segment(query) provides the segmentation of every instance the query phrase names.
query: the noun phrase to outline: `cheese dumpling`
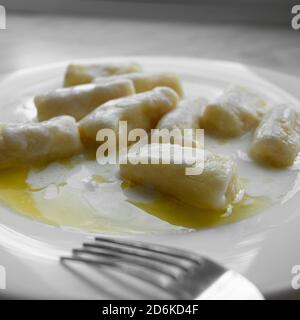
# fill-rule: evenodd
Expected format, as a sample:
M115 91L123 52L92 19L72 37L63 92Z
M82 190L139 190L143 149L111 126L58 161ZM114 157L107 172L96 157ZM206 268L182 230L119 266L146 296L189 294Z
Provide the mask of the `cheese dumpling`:
M87 144L95 144L97 132L101 129L111 128L117 135L119 128L119 121L127 121L127 125L128 131L135 129L143 129L148 132L152 129L156 127L157 123L164 114L175 108L178 100L178 95L172 89L164 87L159 87L153 90L131 96L110 101L101 106L88 115L79 122L79 127L82 141Z
M100 105L110 100L131 95L135 93L133 85L130 80L116 80L114 81L110 81L93 84L80 85L74 87L58 89L44 95L36 96L34 100L37 110L39 122L61 115L68 115L72 116L77 120L79 120L92 111Z
M251 156L258 161L265 164L278 167L286 167L292 165L300 149L299 122L298 114L292 108L287 105L282 104L273 109L265 115L255 132L250 149Z
M183 136L185 128L186 129L195 129L199 128L199 120L207 100L203 98L199 98L197 99L185 99L180 101L175 109L166 114L159 122L156 128L159 129L168 129L170 132L175 129L179 130L181 136ZM200 145L196 139L195 131L193 130L191 140L189 146L193 146L196 147Z
M129 180L164 193L190 205L204 209L225 210L235 201L242 192L239 181L237 177L236 166L229 158L214 154L204 150L204 165L202 173L195 175L187 175L185 170L191 166L188 158L185 157L181 163L175 162L179 154L187 153L192 150L200 150L177 145L155 144L150 145L145 145L137 151L129 152L127 156L127 164L120 164L120 171L122 178ZM169 164L165 164L169 158L175 160ZM159 164L151 164L153 160L159 160Z
M70 157L80 152L82 149L78 128L74 118L67 116L63 116L39 123L27 123L5 124L0 125L0 169L23 165L27 165L36 163L45 162Z
M201 127L213 134L223 137L236 137L241 135L248 131L252 128L257 126L261 118L265 111L266 105L265 101L261 97L245 88L237 86L238 87L233 87L227 90L214 101L207 105L201 118Z
M177 128L182 129L199 128L199 119L202 113L204 107L206 103L206 99L202 98L196 99L185 99L180 101L175 109L170 112L163 117L158 123L157 128L163 128L172 129Z
M105 77L119 74L123 74L141 71L141 66L136 63L104 63L102 64L70 64L67 68L65 76L64 85L66 87L78 85L82 84L91 83L95 78L100 77Z
M166 72L156 73L146 73L140 72L138 73L123 74L116 76L108 77L108 79L127 79L132 81L134 85L136 92L139 93L151 90L157 87L168 87L176 91L179 96L183 96L183 91L182 86L180 80L176 74ZM103 81L103 78L97 78L94 82Z

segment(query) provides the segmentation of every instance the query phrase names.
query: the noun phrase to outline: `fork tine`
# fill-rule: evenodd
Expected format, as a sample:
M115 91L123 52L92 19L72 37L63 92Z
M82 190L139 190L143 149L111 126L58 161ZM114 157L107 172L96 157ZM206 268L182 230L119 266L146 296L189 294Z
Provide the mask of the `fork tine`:
M124 273L148 283L164 291L176 299L188 299L195 298L200 299L207 290L213 288L218 291L222 290L223 297L227 298L229 292L231 297L233 292L241 285L241 281L235 277L228 278L224 281L224 275L228 274L228 269L210 260L193 253L189 253L179 249L175 249L155 244L145 244L139 241L117 240L104 237L97 237L95 243L84 243L82 248L73 250L73 255L70 257L62 257L60 262L73 261L80 262L106 268L110 267L115 269L118 272ZM191 262L186 271L178 261ZM255 292L254 297L261 299L261 294L260 296L254 286ZM253 292L253 285L249 287L249 294ZM157 257L154 253L161 255ZM177 258L172 263L172 259Z
M126 240L118 241L119 240L104 237L100 237L98 236L94 239L98 242L104 242L121 246L124 246L133 248L138 249L144 251L154 252L160 254L171 256L173 257L187 260L197 264L202 264L203 260L203 258L202 257L197 255L190 252L186 252L185 250L182 250L164 246L162 246L155 244L147 244L137 241L130 241Z
M100 264L105 266L116 267L117 267L117 263L115 262L102 260L96 260L88 259L72 255L74 256L68 257L62 257L60 258L61 262L68 261L74 261L87 263L92 264Z
M101 243L84 243L82 247L93 248L112 252L116 252L123 255L135 256L141 258L147 259L148 260L155 261L172 266L178 268L179 268L186 272L190 269L182 263L180 263L179 259L176 258L176 260L172 257L167 257L164 255L149 255L148 251L144 252L140 250L136 250L136 248L126 247L127 246L122 247L110 246L109 244Z
M143 268L145 268L153 272L159 273L171 278L171 279L175 280L180 276L180 272L175 272L169 267L164 266L160 263L149 261L145 261L140 259L133 256L126 255L125 257L121 254L117 254L105 252L99 252L87 249L73 249L73 253L76 255L84 254L93 255L97 257L104 257L120 261L122 259L123 264L124 263L132 264L135 266L139 266Z
M163 275L158 276L157 273L150 272L148 269L138 268L133 264L125 264L123 260L117 260L112 261L111 258L106 258L102 257L102 259L97 258L97 260L89 258L80 257L79 255L75 255L68 257L61 257L60 259L62 263L69 262L76 262L106 267L111 267L118 271L122 271L122 272L155 286L161 290L172 295L177 299L184 299L191 298L183 291L179 291L174 284L174 279L167 277Z

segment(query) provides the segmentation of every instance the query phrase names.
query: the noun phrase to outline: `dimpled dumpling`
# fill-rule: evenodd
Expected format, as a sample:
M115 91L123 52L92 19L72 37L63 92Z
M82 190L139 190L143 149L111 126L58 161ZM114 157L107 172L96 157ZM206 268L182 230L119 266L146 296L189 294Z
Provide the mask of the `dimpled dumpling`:
M78 85L82 84L91 83L95 78L100 77L105 77L119 74L123 74L135 72L141 72L141 67L138 63L130 62L128 63L113 63L91 64L70 64L67 68L65 76L64 85L66 87Z
M69 116L61 116L44 122L36 123L32 123L0 124L0 169L18 166L50 161L70 157L78 153L82 150L82 146L77 125L75 119Z
M236 86L228 89L223 93L214 101L210 103L206 106L201 119L201 127L208 131L210 133L223 137L235 137L240 136L251 129L257 126L266 109L266 103L260 96L243 87Z
M132 73L115 76L108 77L107 79L127 79L132 81L134 85L136 92L139 93L151 90L157 87L168 87L176 91L179 96L183 96L183 91L182 86L180 80L176 74L168 72L152 73L147 73L139 72L137 73ZM94 82L102 81L106 78L101 77L94 80Z
M283 104L274 108L264 116L254 135L250 149L250 153L253 158L258 161L265 164L278 167L284 167L291 166L300 150L299 121L298 115L295 110L287 105Z
M129 80L116 80L93 84L89 84L76 86L74 87L58 89L47 94L36 96L34 100L38 115L39 122L61 115L68 115L72 116L77 120L79 120L92 111L100 105L110 100L134 94L135 92L132 82Z
M170 131L170 132L175 129L183 138L184 130L186 129L195 129L199 128L199 120L207 100L203 98L198 98L196 99L185 99L180 101L175 109L166 114L159 122L156 128L159 129L166 129ZM184 142L182 138L181 143L189 144L189 146L198 147L200 146L196 138L195 131L193 130L191 138L186 136ZM191 141L187 141L187 137L189 140Z
M112 129L117 135L120 121L126 121L128 130L129 131L133 129L143 129L148 132L152 129L156 127L157 123L163 115L175 108L178 100L178 95L172 89L164 87L158 87L153 90L131 96L110 101L101 106L88 115L79 122L79 127L82 140L85 144L95 144L97 132L101 129Z
M189 154L191 148L178 145L156 144L142 146L138 151L129 152L127 156L128 160L126 164L120 164L120 173L123 178L156 190L169 195L181 201L199 208L218 210L226 210L232 202L234 202L242 191L237 174L237 169L235 163L229 158L214 154L208 151L204 151L204 165L202 173L194 175L187 175L186 169L192 166L187 158L179 164L175 162L176 157L180 154ZM175 161L168 164L169 157Z

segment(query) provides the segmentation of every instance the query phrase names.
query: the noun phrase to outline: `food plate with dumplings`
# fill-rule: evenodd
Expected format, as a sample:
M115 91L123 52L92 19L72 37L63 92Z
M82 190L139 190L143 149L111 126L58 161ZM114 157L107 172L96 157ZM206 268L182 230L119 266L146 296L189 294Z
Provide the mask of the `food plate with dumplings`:
M300 204L299 190L300 144L299 114L300 110L300 80L285 74L232 62L172 57L138 57L114 57L63 62L20 71L4 78L1 83L0 100L0 263L7 271L7 290L0 291L2 297L41 298L139 298L140 294L124 285L122 279L99 274L87 279L84 270L70 270L60 263L60 257L66 255L74 248L97 235L131 238L183 248L203 254L239 272L253 282L268 297L291 291L291 269L300 259L296 252L286 256L291 244L289 237L281 236L280 246L274 247L278 240L278 232L289 233L284 227L289 223L300 226L298 208ZM139 149L134 148L135 142L128 142L127 156L132 162L117 164L99 162L96 155L103 142L98 139L99 130L108 129L117 134L119 121L126 121L128 129L143 129L150 137L153 129L175 129L178 134L187 129L204 129L204 138L191 134L187 146L175 137L170 143L151 143L151 139ZM204 151L202 174L186 175L189 163L164 164L165 150L170 150L174 156L186 150ZM151 160L155 157L159 164L143 164L144 159ZM296 244L299 237L297 233L293 239Z

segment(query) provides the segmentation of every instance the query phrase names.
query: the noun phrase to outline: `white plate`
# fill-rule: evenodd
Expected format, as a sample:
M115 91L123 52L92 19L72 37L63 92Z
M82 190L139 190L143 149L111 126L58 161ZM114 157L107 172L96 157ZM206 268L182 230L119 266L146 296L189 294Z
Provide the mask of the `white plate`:
M122 236L189 249L205 255L239 272L255 283L264 294L273 295L292 290L291 285L292 278L291 269L296 264L300 264L300 258L296 245L300 237L297 231L300 226L298 207L300 203L299 188L298 161L294 167L283 171L268 171L257 166L247 158L247 146L250 137L245 136L241 141L233 140L224 144L217 143L208 137L206 143L210 148L233 156L238 162L240 175L247 180L247 192L252 195L269 196L273 204L262 212L242 221L218 227L188 232L171 232L174 228L168 224L155 220L153 229L154 233L144 233L137 227L137 234ZM146 297L142 291L129 287L123 276L109 275L103 272L97 275L82 268L78 268L70 270L60 265L59 256L68 254L72 248L93 237L91 233L46 225L14 213L3 206L0 212L0 264L6 268L7 278L7 289L0 292L4 297L57 298L141 298ZM290 102L300 109L300 80L290 76L262 69L229 62L183 58L159 57L133 57L129 59L139 61L148 71L167 70L177 72L183 81L187 96L205 96L212 99L221 89L232 83L244 85L260 92L272 103L281 102ZM0 98L1 104L0 109L1 121L23 121L32 117L30 101L34 95L61 85L63 72L67 63L60 63L42 67L21 71L5 79L1 84ZM87 60L97 62L126 60L126 58Z

